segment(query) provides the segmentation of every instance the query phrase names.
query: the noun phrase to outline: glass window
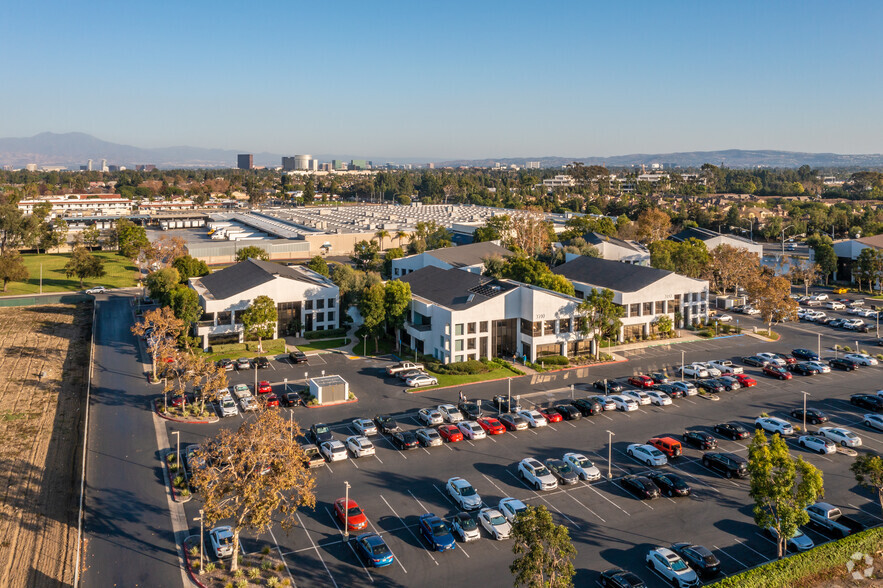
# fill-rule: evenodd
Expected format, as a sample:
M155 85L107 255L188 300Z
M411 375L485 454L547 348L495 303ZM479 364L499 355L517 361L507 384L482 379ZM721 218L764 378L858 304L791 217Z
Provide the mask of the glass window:
M653 314L653 302L647 302L643 303L643 310L642 312L643 316L647 316Z
M521 330L522 334L532 335L532 323L525 319L521 319Z
M455 346L454 350L457 351L463 351L463 341L462 339L459 339L455 340Z
M542 321L538 321L533 323L533 329L532 336L536 337L541 336L542 332Z
M325 305L325 299L317 299L316 302L316 308L319 309L324 309Z
M488 321L483 321L479 323L479 331L482 333L487 333L488 331Z
M305 303L305 307L304 305L305 310L312 310L313 308L313 301L311 300L306 300Z
M324 322L324 312L318 312L316 316L316 321L322 323L320 322Z
M549 320L544 322L544 331L543 331L545 335L554 334L555 332L555 320Z
M474 338L469 338L467 341L467 349L471 350L475 350L476 348L476 339Z
M630 305L629 316L631 317L635 317L640 316L640 304L635 303L637 304L632 304Z
M655 305L656 305L656 310L655 314L660 315L665 313L665 301L657 301Z
M441 336L440 334L440 338L439 345L443 347L444 347L445 340L444 336Z
M559 319L559 333L570 333L571 320L570 318Z
M476 322L472 322L467 324L467 333L471 335L476 333Z
M462 355L458 355L455 357L455 361L457 362L461 362L464 360L464 356Z
M333 312L328 312L327 314L327 318L328 322L334 322L335 318L335 313Z
M327 308L329 308L330 309L335 307L335 299L333 298L331 298L327 300Z
M464 325L462 324L456 324L455 326L454 335L456 336L460 336L464 334Z

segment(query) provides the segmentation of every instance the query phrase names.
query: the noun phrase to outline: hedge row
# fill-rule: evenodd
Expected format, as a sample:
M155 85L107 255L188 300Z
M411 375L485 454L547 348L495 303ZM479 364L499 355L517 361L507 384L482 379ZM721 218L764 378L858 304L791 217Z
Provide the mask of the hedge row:
M551 355L549 356L538 357L536 363L540 363L542 365L568 365L570 360L566 357L559 355Z
M847 563L853 554L858 552L873 555L883 546L883 528L878 527L861 532L836 541L830 542L781 560L777 560L736 575L726 578L712 586L716 588L770 588L791 586L803 578L827 571L845 572Z
M315 339L338 338L345 335L349 329L346 328L338 328L334 329L331 329L319 331L306 331L304 334L304 338L309 339Z
M442 374L461 375L473 375L483 373L490 371L490 367L482 361L472 359L462 362L456 362L447 364L443 364L439 362L434 362L430 365L426 365L428 369L433 372Z

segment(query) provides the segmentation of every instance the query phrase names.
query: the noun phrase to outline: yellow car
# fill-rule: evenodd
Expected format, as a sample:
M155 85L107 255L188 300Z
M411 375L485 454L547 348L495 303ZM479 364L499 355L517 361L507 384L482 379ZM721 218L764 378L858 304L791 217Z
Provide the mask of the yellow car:
M833 290L834 294L845 294L849 292L848 288L843 287Z

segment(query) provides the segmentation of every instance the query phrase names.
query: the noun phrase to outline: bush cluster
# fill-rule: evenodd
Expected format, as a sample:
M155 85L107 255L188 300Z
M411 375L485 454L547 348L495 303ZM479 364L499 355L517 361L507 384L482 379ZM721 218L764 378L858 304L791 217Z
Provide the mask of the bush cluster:
M337 338L346 335L348 328L337 328L335 329L331 329L319 331L306 331L304 334L304 338L309 339L324 339Z
M559 355L551 355L549 356L544 356L537 359L537 361L543 365L547 366L554 365L560 366L564 366L569 364L569 358Z
M490 371L489 365L481 361L472 359L462 362L456 362L447 364L443 364L439 362L435 362L431 365L427 367L433 372L442 374L457 375L474 375Z

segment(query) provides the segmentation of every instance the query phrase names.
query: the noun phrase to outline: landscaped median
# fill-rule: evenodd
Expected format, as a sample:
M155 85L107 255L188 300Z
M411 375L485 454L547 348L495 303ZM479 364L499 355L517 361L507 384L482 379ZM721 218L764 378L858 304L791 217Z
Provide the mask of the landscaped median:
M180 407L175 407L167 403L164 404L162 397L153 399L155 413L162 418L169 420L194 424L206 424L218 422L219 417L204 407L200 413L198 405L191 404Z
M864 572L868 567L873 567L870 578L883 578L883 556L880 552L883 547L883 528L877 527L850 536L840 540L820 545L808 551L768 563L717 582L713 586L719 588L773 588L780 587L825 585L827 581L842 576L851 579L851 574L847 564L853 560L853 571ZM862 560L852 559L855 554L869 555L874 558L873 565L869 566Z
M245 555L238 555L240 568L236 573L230 572L230 557L219 561L209 555L211 544L207 537L204 541L206 549L205 568L200 571L200 543L199 536L191 536L186 538L183 545L188 573L196 585L205 588L242 587L259 585L273 587L291 586L292 582L281 556L267 546L259 553L253 553Z

